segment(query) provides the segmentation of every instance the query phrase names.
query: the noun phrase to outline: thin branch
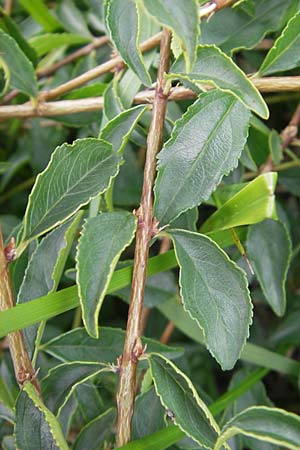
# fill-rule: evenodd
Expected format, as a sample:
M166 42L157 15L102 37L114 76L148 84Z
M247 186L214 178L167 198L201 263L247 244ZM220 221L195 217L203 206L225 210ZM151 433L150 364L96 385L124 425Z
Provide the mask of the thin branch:
M13 4L13 0L5 0L5 3L4 8L7 15L10 16L11 14Z
M141 324L147 265L150 241L154 233L155 221L152 215L152 192L155 175L156 161L156 155L162 146L163 130L167 101L165 89L166 85L164 74L169 68L171 33L166 29L162 33L160 52L160 59L155 97L153 105L152 118L147 141L147 149L141 203L137 213L138 219L131 294L125 342L122 357L120 363L120 381L117 399L118 407L117 440L117 447L124 445L131 439L131 423L133 414L135 395L136 372L138 360L143 352L141 340Z
M17 117L22 118L52 116L69 114L73 114L81 112L96 111L103 109L103 97L92 97L88 98L73 100L66 100L51 102L46 102L40 101L37 107L29 102L19 105L6 105L0 106L0 120L4 120ZM300 76L293 77L269 77L252 79L253 84L262 92L281 92L296 91L300 92ZM189 89L179 86L171 89L168 101L178 101L182 100L195 99L199 95ZM153 103L155 96L155 90L151 89L139 92L135 97L134 104ZM213 89L213 86L203 86L208 90Z
M30 360L21 331L17 331L8 335L8 342L14 368L16 380L20 387L21 388L26 381L30 381L35 388L38 394L40 395L40 387ZM14 298L9 269L8 268L8 261L13 260L14 252L14 243L10 243L8 247L4 248L2 233L0 228L0 310L2 311L14 307Z

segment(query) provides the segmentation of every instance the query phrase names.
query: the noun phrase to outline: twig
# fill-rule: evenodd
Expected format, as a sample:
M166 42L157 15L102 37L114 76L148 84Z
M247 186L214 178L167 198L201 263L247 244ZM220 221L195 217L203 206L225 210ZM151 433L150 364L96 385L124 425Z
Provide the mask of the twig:
M13 0L5 0L5 3L4 8L7 15L10 16L11 14L13 4Z
M169 321L164 330L160 338L160 342L163 344L167 344L168 343L171 336L175 328L175 326L173 322Z
M138 221L134 261L132 287L125 342L122 357L120 363L120 381L117 399L118 407L117 440L117 447L124 445L131 439L131 425L135 396L135 386L136 372L138 360L143 352L141 340L141 322L149 246L154 230L155 221L152 216L152 190L154 181L156 164L156 155L162 144L164 122L167 103L167 98L165 90L166 83L163 75L169 68L171 33L165 29L162 33L160 52L160 59L155 97L153 105L152 119L147 141L147 148L141 204L137 213Z
M90 97L90 98L71 100L66 100L51 102L40 101L37 107L29 102L19 105L6 105L0 106L0 120L4 120L19 117L21 118L50 116L72 114L82 112L95 111L103 109L103 97ZM296 91L300 91L300 76L294 77L269 77L252 79L253 84L262 92L267 92ZM168 101L176 101L194 99L198 96L196 93L189 89L179 86L171 89ZM139 92L135 97L134 104L153 103L155 96L155 90L150 89ZM212 86L204 85L207 90L213 89Z
M44 68L37 71L37 77L40 78L48 76L53 74L59 69L65 65L68 64L81 57L90 54L94 50L102 46L110 41L109 36L104 36L97 38L91 43L71 53L61 60L54 64L48 66Z
M38 394L40 395L40 387L30 360L21 331L17 331L8 335L8 339L10 352L13 362L16 380L21 389L25 381L30 381L35 388ZM14 298L9 269L8 268L8 262L13 260L14 246L12 242L6 249L4 247L2 233L0 228L0 310L2 311L14 307Z

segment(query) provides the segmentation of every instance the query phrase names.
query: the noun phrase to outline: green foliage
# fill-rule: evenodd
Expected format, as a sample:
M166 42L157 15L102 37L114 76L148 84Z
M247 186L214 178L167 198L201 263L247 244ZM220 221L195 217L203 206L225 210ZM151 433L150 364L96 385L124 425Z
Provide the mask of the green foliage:
M299 342L300 195L299 110L299 38L300 2L296 0L237 0L227 5L199 0L21 0L12 3L1 0L0 5L0 222L9 255L16 239L16 260L8 265L17 306L7 309L5 289L1 289L0 337L10 336L1 342L0 367L0 448L31 450L53 449L96 450L116 447L118 389L124 345L142 325L144 335L135 340L129 355L133 364L138 362L136 374L135 399L131 441L122 450L183 450L232 448L236 450L300 450L299 385ZM26 347L41 387L42 396L38 396L30 377L12 364L25 362L22 349L13 349L13 333L21 329ZM171 35L170 68L159 81L159 41L165 28ZM131 286L138 269L146 272L136 285L145 302L126 331L128 317L132 319ZM161 151L149 161L154 141L161 141ZM153 211L140 207L141 197L149 202L153 193ZM153 116L164 122L162 137L152 120ZM148 237L141 242L134 238L146 232ZM116 65L112 48L121 56ZM147 211L153 220L144 220Z

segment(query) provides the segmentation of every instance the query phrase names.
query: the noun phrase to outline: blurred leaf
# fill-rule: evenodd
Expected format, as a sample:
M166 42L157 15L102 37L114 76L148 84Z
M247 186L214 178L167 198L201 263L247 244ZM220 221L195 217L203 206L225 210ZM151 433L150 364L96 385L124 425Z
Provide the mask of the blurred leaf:
M293 310L287 314L280 322L278 326L275 330L271 335L270 340L271 344L276 345L282 344L299 345L300 341L299 328L300 314L300 310Z
M196 48L199 31L198 4L196 0L147 0L143 2L144 6L149 13L157 19L159 23L169 28L177 35L181 42L183 53L185 58L187 71L189 71L195 60L196 56Z
M285 226L281 223L269 219L250 227L247 242L247 253L264 294L267 301L277 316L284 316L286 305L286 296L285 285L289 266L291 258L291 243L290 238Z
M92 36L87 26L85 18L81 12L77 7L74 1L70 0L64 0L61 4L60 2L57 12L58 16L60 20L63 24L64 28L71 33L79 34L88 38L91 38Z
M114 430L114 424L116 417L116 411L113 407L90 422L84 427L82 428L80 432L77 436L72 448L75 450L99 450L110 437L113 436Z
M121 254L134 238L137 220L136 216L129 212L121 211L119 212L113 212L103 213L95 217L89 218L85 223L79 240L76 259L77 275L77 283L84 323L88 333L93 337L98 338L98 315L105 296L107 288L116 265Z
M62 26L61 22L51 13L46 5L43 0L19 0L19 2L30 15L34 19L43 27L46 31L51 32L61 28Z
M109 187L111 180L118 173L119 158L113 151L111 145L104 141L91 138L76 140L72 145L64 144L56 148L47 167L37 178L34 186L30 195L24 219L24 230L22 238L23 243L36 237L50 230L70 217L83 205L89 202L91 198L103 192Z
M294 68L300 66L300 37L299 33L300 23L300 10L288 23L287 25L275 42L273 46L269 51L260 68L258 74L259 76L263 76L278 72L286 71Z
M197 46L196 60L190 72L185 72L183 57L179 57L171 68L170 78L177 78L184 82L187 81L195 85L202 91L201 84L209 84L225 92L229 92L236 96L245 106L256 113L263 118L267 119L269 115L268 108L262 96L242 70L234 63L232 59L215 46Z
M16 407L16 419L15 434L17 447L23 450L69 450L68 446L65 440L58 422L53 414L45 406L30 382L25 382L23 388L18 397Z
M280 185L281 185L290 192L294 195L299 196L300 196L300 168L297 167L289 169L280 171L278 181Z
M231 94L218 91L211 91L200 95L198 99L177 122L171 136L158 156L158 174L155 185L155 199L154 214L162 225L169 223L183 212L199 204L210 196L224 175L229 173L232 169L236 167L247 137L249 117L249 111ZM230 141L230 147L226 143Z
M66 47L74 45L89 43L92 40L80 35L69 33L60 33L62 34L54 33L49 33L41 35L31 38L30 43L37 53L39 57L44 55L52 50L62 47Z
M272 159L274 163L275 164L279 164L283 158L282 143L281 137L280 136L276 130L272 130L269 135L269 139L268 137L269 143L270 151L272 155Z
M14 39L0 29L0 65L4 70L7 85L19 90L31 97L36 97L38 88L37 87L36 77L32 63L22 51Z

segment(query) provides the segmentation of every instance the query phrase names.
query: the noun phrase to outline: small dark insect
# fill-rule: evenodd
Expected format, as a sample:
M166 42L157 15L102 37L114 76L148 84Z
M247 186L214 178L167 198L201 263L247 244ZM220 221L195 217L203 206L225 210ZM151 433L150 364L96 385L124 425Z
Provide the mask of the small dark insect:
M175 415L172 411L168 409L167 411L166 409L166 414L167 418L171 419L169 420L173 420L175 419Z

